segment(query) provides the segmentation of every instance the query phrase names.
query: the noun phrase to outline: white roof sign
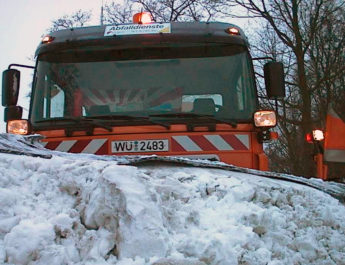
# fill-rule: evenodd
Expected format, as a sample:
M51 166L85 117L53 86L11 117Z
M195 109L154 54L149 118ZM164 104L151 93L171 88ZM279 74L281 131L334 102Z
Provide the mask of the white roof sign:
M135 24L119 25L107 26L105 29L104 36L125 35L149 34L167 33L171 33L171 24L169 23L154 23L150 24Z

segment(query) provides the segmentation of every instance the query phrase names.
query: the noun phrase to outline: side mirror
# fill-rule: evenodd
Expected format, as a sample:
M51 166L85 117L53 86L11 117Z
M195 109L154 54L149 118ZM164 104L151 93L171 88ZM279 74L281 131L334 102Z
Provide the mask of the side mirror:
M283 64L280 62L269 62L264 65L264 72L266 89L268 98L270 99L275 98L284 98L285 96L285 88L284 73Z
M5 107L4 112L4 121L7 122L11 120L18 120L22 118L22 115L23 111L22 107L18 106L7 106L9 107Z
M2 106L16 106L17 104L19 92L20 80L20 71L19 71L15 69L8 69L3 72L2 85Z

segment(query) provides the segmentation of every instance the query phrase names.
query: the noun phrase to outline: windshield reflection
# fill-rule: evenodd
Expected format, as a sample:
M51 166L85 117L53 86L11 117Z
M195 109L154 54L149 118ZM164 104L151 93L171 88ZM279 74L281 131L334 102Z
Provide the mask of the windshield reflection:
M38 66L34 93L32 122L67 117L90 117L118 115L137 116L149 116L162 114L191 113L216 117L220 119L243 120L250 120L256 106L255 93L253 76L246 50L229 56L222 56L191 58L129 60L125 61L57 62L39 61ZM169 115L163 115L164 119L169 119Z

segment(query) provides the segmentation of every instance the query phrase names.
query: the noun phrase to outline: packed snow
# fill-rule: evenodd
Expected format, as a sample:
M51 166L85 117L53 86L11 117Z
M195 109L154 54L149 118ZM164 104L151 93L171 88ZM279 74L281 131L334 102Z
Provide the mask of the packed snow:
M121 165L110 159L98 159L94 156L80 155L60 155L51 151L51 159L30 156L0 153L0 264L60 265L81 264L153 265L258 264L276 265L281 264L345 264L345 206L336 199L327 194L307 186L241 173L223 170L163 164L133 166ZM44 149L37 151L44 154Z

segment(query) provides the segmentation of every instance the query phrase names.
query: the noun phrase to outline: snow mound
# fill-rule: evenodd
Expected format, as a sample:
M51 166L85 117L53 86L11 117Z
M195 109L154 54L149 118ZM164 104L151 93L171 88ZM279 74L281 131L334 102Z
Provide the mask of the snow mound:
M242 264L345 264L345 207L329 195L305 186L236 172L214 169L172 166L135 166L119 165L114 161L100 161L87 156L54 156L50 159L6 154L0 154L0 251L0 264L60 265L65 264L169 265Z

